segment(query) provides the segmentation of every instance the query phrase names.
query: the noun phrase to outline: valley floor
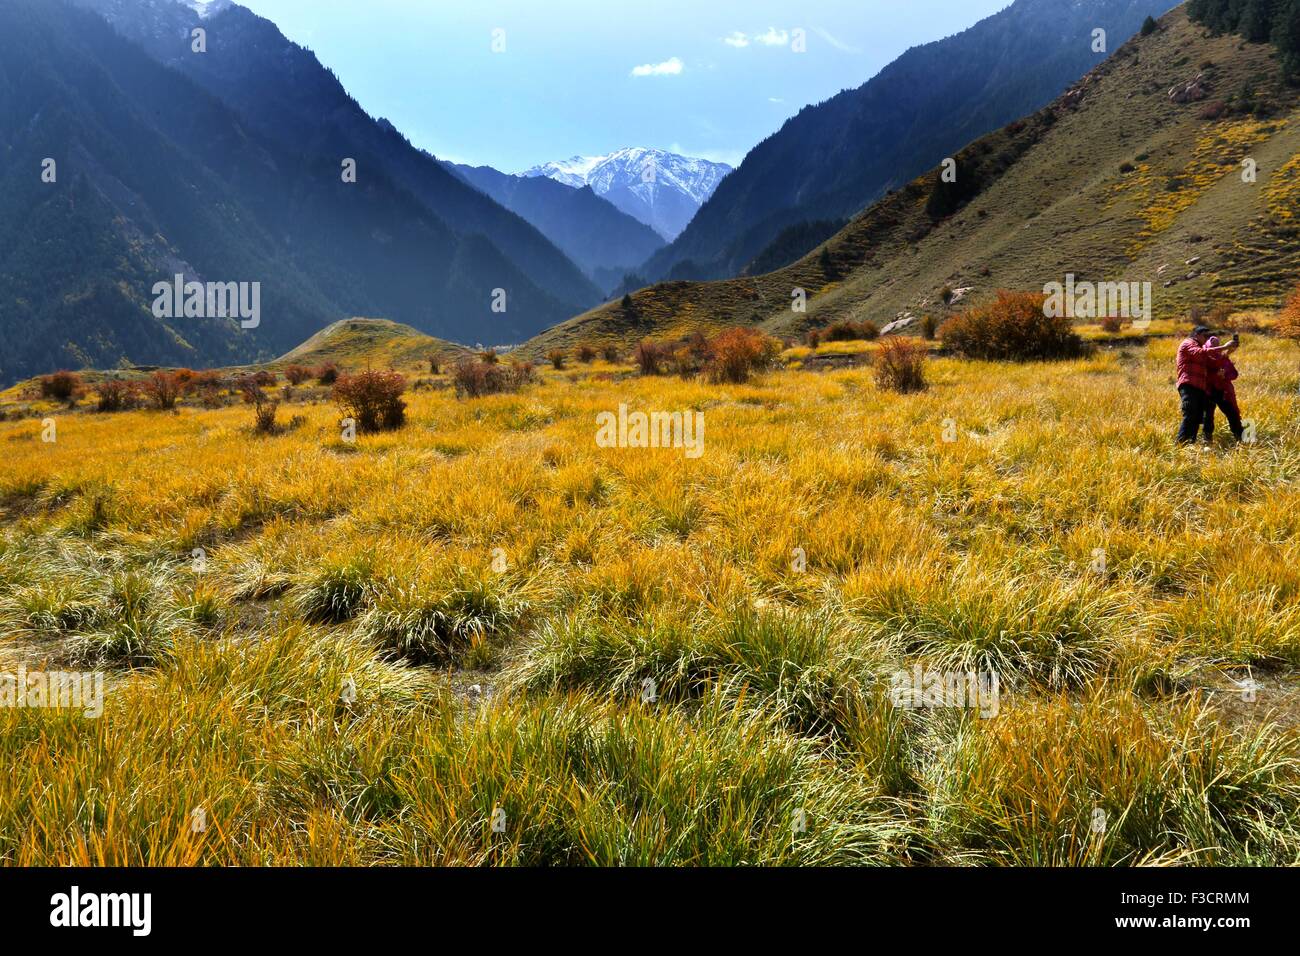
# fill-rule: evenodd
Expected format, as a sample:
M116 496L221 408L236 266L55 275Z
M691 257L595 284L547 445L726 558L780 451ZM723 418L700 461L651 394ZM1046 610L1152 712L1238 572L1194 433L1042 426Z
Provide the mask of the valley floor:
M11 864L1212 864L1300 862L1300 373L1296 345L1255 338L1238 354L1240 396L1256 442L1233 448L1224 425L1213 449L1177 449L1172 338L1134 344L1073 362L1016 366L932 359L928 392L903 397L877 390L870 367L772 372L743 387L625 376L601 365L554 372L520 394L466 401L441 388L409 393L409 424L396 433L344 441L332 404L286 405L300 420L283 436L256 437L248 408L62 415L51 443L39 418L0 424L0 671L107 669L104 713L0 706L0 861ZM596 416L624 403L633 411L703 411L704 451L597 447ZM920 673L997 675L994 707L899 706L899 680Z

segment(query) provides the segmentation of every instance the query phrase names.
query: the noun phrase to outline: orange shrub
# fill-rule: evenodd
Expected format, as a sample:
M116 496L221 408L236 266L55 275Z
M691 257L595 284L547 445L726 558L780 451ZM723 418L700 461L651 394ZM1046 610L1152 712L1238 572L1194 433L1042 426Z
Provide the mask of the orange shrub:
M332 362L327 362L316 368L314 373L319 385L333 385L337 380L339 376L339 370L337 365Z
M290 365L284 369L284 374L287 381L292 385L296 386L301 384L312 377L313 372L309 369L300 365Z
M1100 324L1103 331L1109 334L1117 334L1122 330L1123 324L1123 318L1116 316L1108 316L1102 318Z
M169 410L174 408L182 392L182 384L180 379L174 374L156 370L141 386L141 390L147 400L156 410Z
M1083 342L1073 330L1067 317L1047 317L1044 311L1046 295L1000 290L995 301L987 306L973 308L953 318L944 325L941 334L944 344L960 356L977 359L1026 361L1071 358L1083 354Z
M229 384L225 377L219 372L214 370L205 370L195 374L191 384L196 391L215 390L226 388Z
M1282 337L1300 341L1300 287L1296 288L1285 304L1280 314L1278 323L1275 327L1275 333Z
M780 353L780 345L776 340L754 329L739 327L725 330L709 340L709 359L704 371L712 382L744 383L756 371L770 367Z
M821 336L822 341L829 342L856 341L863 340L870 341L879 337L879 328L873 323L869 321L856 322L848 321L843 321L832 324L825 329Z
M103 382L97 388L98 399L97 404L97 410L101 412L115 412L135 407L138 402L139 396L138 389L135 383L127 381L114 379Z
M639 343L634 353L634 361L642 375L661 375L673 358L673 350L671 346L647 339Z
M43 377L39 381L41 397L60 401L69 401L82 391L82 381L80 376L70 371L59 371Z
M458 397L478 398L488 395L516 391L536 379L532 363L514 362L504 366L497 362L488 362L481 357L463 356L453 368L451 375Z
M399 371L368 371L340 377L333 387L333 398L345 415L355 420L357 429L360 433L372 433L400 428L405 422L406 403L399 398L406 388L406 379Z
M574 350L575 357L581 364L590 364L596 357L596 351L592 346L585 344L581 344Z

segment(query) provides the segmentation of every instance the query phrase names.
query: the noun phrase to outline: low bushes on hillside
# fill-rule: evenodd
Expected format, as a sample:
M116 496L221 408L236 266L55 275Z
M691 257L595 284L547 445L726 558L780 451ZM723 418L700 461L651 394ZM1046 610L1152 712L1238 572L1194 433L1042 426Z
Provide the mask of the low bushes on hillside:
M847 320L834 323L822 331L820 340L826 342L861 341L874 340L880 336L879 328L873 323L866 320L859 322Z
M1067 317L1047 317L1044 308L1046 298L1043 294L1014 292L1000 290L994 303L971 309L955 317L944 325L941 334L944 345L960 356L977 359L1025 361L1072 358L1084 353L1083 342L1073 330Z
M359 432L365 434L398 429L404 425L406 405L400 396L406 391L406 379L399 371L366 371L352 375L341 376L334 385L333 397L345 416L353 419Z
M493 352L492 362L481 356L463 356L452 369L451 376L458 398L477 398L489 395L517 391L536 379L534 365L526 362L514 362L502 365Z
M59 371L39 379L40 397L60 401L70 401L82 390L82 378L75 373L68 371Z
M337 381L340 373L337 365L332 362L326 362L315 369L314 374L317 380L318 384L323 386L332 385Z
M914 339L902 338L892 338L883 342L875 358L875 376L878 387L901 393L921 391L926 388L925 365L928 355L927 347Z
M139 391L135 383L123 380L113 379L101 383L97 388L97 410L104 413L120 411L135 407L139 400Z
M312 370L300 365L291 365L285 368L284 373L286 380L292 385L296 386L301 384L311 378L313 374Z
M685 377L703 374L712 382L740 383L748 380L751 374L771 366L780 353L780 342L752 328L737 327L724 330L711 337L699 331L683 342L656 342L648 339L641 342L634 353L634 359L642 375L661 375L670 371Z
M174 409L183 391L182 380L175 374L162 371L156 371L139 386L143 395L150 406L158 410L169 410Z

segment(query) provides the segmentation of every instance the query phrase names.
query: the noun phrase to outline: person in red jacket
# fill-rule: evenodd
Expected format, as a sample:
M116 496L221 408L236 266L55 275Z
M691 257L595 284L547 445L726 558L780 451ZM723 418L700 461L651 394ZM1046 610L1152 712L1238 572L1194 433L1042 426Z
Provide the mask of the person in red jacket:
M1222 353L1210 359L1211 367L1207 384L1210 401L1205 410L1204 431L1207 442L1212 441L1215 425L1215 407L1224 412L1232 432L1239 443L1243 440L1244 430L1234 384L1240 373L1227 353ZM1205 344L1213 349L1221 346L1218 336L1210 336Z
M1234 343L1226 346L1210 347L1207 343L1213 331L1204 326L1197 326L1179 346L1177 354L1177 388L1180 395L1182 419L1176 440L1181 444L1192 444L1205 421L1207 409L1213 407L1209 389L1211 362L1221 355L1230 355L1238 346Z

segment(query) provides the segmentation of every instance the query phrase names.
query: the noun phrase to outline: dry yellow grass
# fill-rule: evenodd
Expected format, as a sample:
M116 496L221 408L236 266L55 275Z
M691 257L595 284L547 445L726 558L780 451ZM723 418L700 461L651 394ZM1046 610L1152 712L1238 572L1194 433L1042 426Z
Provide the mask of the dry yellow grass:
M111 674L103 718L56 710L0 709L6 776L0 783L0 861L11 863L1080 863L1300 861L1300 758L1296 669L1300 656L1300 438L1295 345L1251 336L1239 357L1244 415L1255 423L1255 444L1193 451L1174 447L1173 340L1156 340L1072 362L1018 366L931 359L928 392L903 397L876 390L870 368L773 372L741 387L628 376L628 369L573 367L517 394L460 402L447 390L409 393L409 425L397 432L345 442L332 405L287 405L303 422L283 436L255 437L248 408L56 415L56 441L43 442L41 419L0 423L0 669L102 666ZM887 697L891 675L916 664L945 671L997 671L1002 685L1001 715L895 708ZM596 416L623 404L634 410L704 412L705 453L596 446ZM1251 702L1236 687L1250 677L1261 685Z

